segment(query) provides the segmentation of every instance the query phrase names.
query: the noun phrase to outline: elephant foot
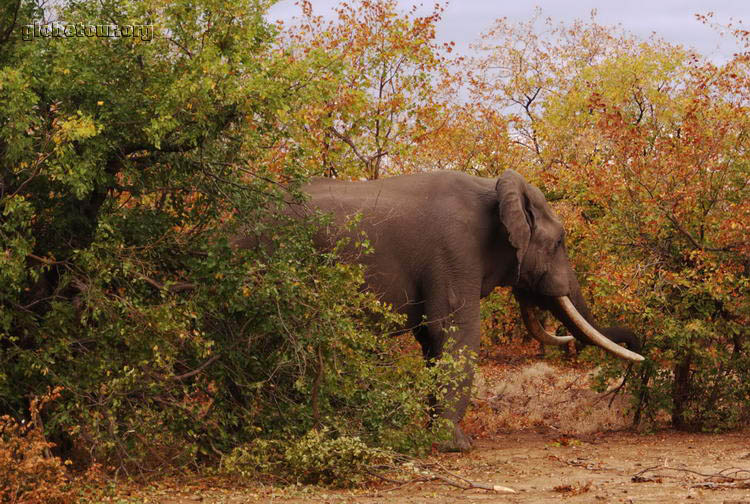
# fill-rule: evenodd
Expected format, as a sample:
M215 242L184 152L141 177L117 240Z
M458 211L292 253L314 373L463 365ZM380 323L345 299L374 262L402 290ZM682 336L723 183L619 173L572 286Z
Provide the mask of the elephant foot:
M462 429L458 425L454 425L452 439L438 445L438 449L443 452L467 452L472 449L473 443L470 436L464 433Z

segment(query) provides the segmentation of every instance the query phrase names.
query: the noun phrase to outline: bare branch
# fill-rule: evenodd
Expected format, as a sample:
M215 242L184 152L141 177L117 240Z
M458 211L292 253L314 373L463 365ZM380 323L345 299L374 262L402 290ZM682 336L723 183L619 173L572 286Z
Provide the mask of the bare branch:
M217 360L221 357L217 354L210 358L202 364L197 368L189 372L179 375L172 377L173 380L181 380L189 378L198 374L211 364Z

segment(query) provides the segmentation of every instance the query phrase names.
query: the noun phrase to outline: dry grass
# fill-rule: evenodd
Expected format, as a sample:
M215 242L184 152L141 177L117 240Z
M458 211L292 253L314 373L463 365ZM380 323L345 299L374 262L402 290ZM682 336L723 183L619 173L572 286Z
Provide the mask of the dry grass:
M482 365L477 377L473 405L463 424L469 433L480 437L497 433L534 428L547 428L570 434L581 434L625 428L631 426L632 418L626 412L628 399L618 396L609 407L609 399L591 390L591 381L594 371L560 366L537 360L510 366L493 364Z

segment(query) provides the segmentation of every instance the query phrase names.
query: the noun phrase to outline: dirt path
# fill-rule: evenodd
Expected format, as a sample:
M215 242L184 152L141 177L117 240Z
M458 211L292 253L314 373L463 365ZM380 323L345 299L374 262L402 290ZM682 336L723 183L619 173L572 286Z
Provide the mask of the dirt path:
M710 474L732 467L750 469L750 444L748 432L718 435L696 435L666 431L658 434L642 435L627 432L591 435L574 438L556 438L554 434L520 433L497 436L490 440L480 440L472 454L443 454L434 458L446 469L473 481L508 486L517 490L516 494L501 494L479 489L461 490L439 482L415 483L395 488L393 484L385 483L352 491L344 491L307 487L297 489L265 487L238 489L188 489L154 492L144 501L163 504L188 504L198 502L206 504L275 503L293 504L310 503L350 503L365 504L396 503L414 504L475 503L669 503L685 502L739 504L750 504L750 489L720 487L715 489L694 487L707 479L694 474L664 468L689 469ZM663 467L646 474L650 481L632 482L633 475L655 465Z
M606 434L577 439L564 438L562 443L552 435L530 434L514 434L479 443L476 452L465 456L444 457L446 466L471 480L510 486L519 492L514 495L500 495L480 490L460 491L443 485L433 484L381 493L380 497L353 499L349 502L373 503L386 501L415 503L478 502L541 503L566 501L571 503L606 502L634 502L650 503L683 502L688 498L699 502L750 502L750 489L729 489L709 490L690 486L706 479L689 473L661 469L647 474L653 481L636 483L631 480L633 475L649 467L665 466L711 473L731 467L743 467L750 470L750 446L745 435L688 435L671 432L661 434L646 436L629 433Z

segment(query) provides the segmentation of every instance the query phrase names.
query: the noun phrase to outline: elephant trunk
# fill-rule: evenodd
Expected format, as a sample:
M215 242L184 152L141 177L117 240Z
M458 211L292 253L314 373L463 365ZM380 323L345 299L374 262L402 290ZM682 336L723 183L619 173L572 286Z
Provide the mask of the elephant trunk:
M524 311L523 305L535 305L552 313L581 344L596 344L625 359L638 361L643 360L642 356L635 353L641 351L641 345L637 336L629 329L617 327L599 328L596 324L590 310L581 293L580 287L575 275L571 274L568 303L561 303L558 298L546 296L538 296L515 288L514 292L522 307L522 315ZM619 346L618 343L626 343L630 352Z
M569 297L578 313L592 326L599 332L615 343L625 343L629 349L635 352L641 352L641 343L638 337L629 329L617 327L600 328L596 323L589 307L582 295L580 285L574 273L572 272L569 283L570 290ZM547 299L546 307L576 338L580 342L585 345L594 343L591 339L582 332L579 327L575 325L568 315L551 299Z
M633 332L633 331L627 328L614 326L614 327L599 328L599 331L612 341L618 344L625 343L627 348L637 353L640 353L642 349L642 345L640 340Z

